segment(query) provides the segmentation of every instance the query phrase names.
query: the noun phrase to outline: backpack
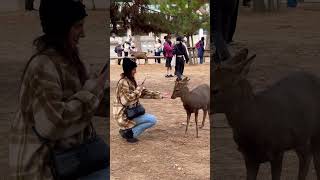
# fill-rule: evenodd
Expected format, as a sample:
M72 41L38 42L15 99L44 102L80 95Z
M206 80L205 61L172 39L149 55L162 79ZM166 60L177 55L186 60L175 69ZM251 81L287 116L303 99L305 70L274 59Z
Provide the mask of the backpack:
M195 45L196 48L199 49L201 48L200 41L198 41Z
M162 50L164 57L166 54L164 46L165 45L164 43Z
M117 51L118 47L117 49L118 46L116 46L114 50L115 53L119 53Z

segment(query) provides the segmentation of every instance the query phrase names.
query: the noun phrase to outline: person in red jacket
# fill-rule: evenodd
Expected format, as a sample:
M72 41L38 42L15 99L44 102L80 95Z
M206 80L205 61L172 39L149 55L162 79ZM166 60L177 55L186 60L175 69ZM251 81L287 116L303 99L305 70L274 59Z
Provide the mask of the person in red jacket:
M167 73L165 77L175 77L172 74L172 68L171 63L173 56L173 51L174 47L172 41L171 43L171 39L170 36L166 36L166 40L165 40L166 42L164 44L164 49L165 55L164 55L166 59L166 63L165 65L167 68Z

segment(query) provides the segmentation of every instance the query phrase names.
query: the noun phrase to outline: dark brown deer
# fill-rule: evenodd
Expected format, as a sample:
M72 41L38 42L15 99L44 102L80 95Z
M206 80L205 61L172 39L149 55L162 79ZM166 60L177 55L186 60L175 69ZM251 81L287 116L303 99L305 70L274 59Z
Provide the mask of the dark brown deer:
M297 72L279 81L269 88L258 93L254 93L252 87L246 77L249 71L249 67L253 60L255 55L247 59L248 53L248 49L243 49L228 62L213 69L212 74L212 90L211 94L214 98L213 105L213 113L224 113L233 131L233 137L238 146L238 150L243 154L247 171L247 180L256 180L260 164L266 162L270 162L271 166L272 180L280 180L281 175L283 155L288 150L295 150L299 159L299 167L298 180L305 180L308 172L310 162L313 156L315 168L317 173L318 180L320 179L320 78L304 72Z
M139 65L140 63L140 59L145 59L145 64L148 64L148 60L147 53L145 52L137 52L131 51L131 56L132 56L136 59L134 60L139 60Z
M204 84L200 85L191 91L189 91L188 84L189 78L186 77L182 80L176 80L174 88L171 99L177 99L175 98L180 97L183 103L184 109L186 110L187 116L187 123L185 133L186 134L188 129L190 118L192 113L195 113L196 132L196 136L198 139L198 113L199 109L203 109L203 119L202 124L200 127L201 129L204 125L205 121L208 111L210 108L210 87L206 84Z

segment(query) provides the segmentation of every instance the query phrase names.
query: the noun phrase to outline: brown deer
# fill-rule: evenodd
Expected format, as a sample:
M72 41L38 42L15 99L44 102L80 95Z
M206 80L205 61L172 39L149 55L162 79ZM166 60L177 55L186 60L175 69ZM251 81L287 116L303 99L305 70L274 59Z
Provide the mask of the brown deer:
M256 180L260 164L266 162L271 162L271 168L272 180L280 180L282 167L282 162L284 153L289 150L295 150L299 159L299 167L298 180L305 180L308 172L310 162L313 156L315 168L317 173L318 180L320 179L320 78L304 72L297 72L279 81L269 88L258 93L254 93L252 87L246 77L249 71L249 67L256 55L247 58L249 49L243 49L228 62L213 69L212 74L212 90L211 94L214 98L213 105L213 113L224 113L233 131L234 141L238 144L238 149L243 155L247 171L247 180Z
M200 85L191 91L189 91L188 84L189 78L186 77L182 80L176 80L173 92L171 98L173 99L177 99L175 98L180 97L183 103L184 109L186 110L187 116L187 123L185 133L186 135L188 129L190 118L192 113L195 113L196 132L196 136L198 139L198 113L199 109L203 109L203 118L202 125L199 127L201 128L203 127L205 122L206 116L210 107L210 89L209 85L205 84Z
M136 59L134 60L139 60L139 65L140 63L140 59L145 59L145 64L148 64L148 60L147 53L145 52L137 52L131 51L131 56L132 56Z

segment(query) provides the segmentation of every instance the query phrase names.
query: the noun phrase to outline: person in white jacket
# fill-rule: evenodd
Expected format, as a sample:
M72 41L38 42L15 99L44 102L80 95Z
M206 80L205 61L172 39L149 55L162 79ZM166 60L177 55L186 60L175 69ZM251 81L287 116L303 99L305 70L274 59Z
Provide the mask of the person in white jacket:
M123 46L124 56L127 57L129 56L130 51L131 43L129 39L128 39L124 42Z
M154 46L154 51L155 51L154 55L156 56L160 56L162 51L162 44L160 39L158 39ZM155 58L155 63L159 62L158 63L160 64L161 63L161 59L159 58Z
M184 37L182 42L185 47L187 50L187 54L189 57L189 53L188 48L186 42L187 44L187 37Z

